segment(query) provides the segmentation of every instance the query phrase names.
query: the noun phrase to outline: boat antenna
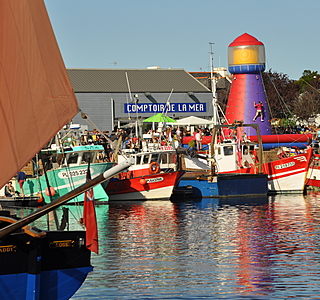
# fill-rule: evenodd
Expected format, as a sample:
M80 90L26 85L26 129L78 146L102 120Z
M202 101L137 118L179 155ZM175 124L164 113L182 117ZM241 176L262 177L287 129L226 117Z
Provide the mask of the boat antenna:
M167 115L168 112L170 107L170 99L172 94L174 90L174 88L172 88L165 105L164 109L162 111L163 117L164 115L163 119L163 123L161 128L160 126L160 137L158 141L159 146L161 144L161 140L162 132L166 122L165 122Z
M219 112L224 118L227 122L227 119L224 114L219 104L218 104L216 88L216 77L214 76L213 67L213 56L214 52L212 50L214 43L210 42L209 41L210 49L210 58L211 86L212 96L213 116L212 121L214 125L220 125L220 121Z
M211 85L212 97L213 115L212 122L213 120L214 125L216 125L220 124L218 113L217 101L216 88L216 78L214 77L213 70L213 50L212 50L214 43L210 42L209 41L210 49L210 69L211 75L210 73L211 79Z
M136 133L136 137L139 138L138 117L138 104L137 106L139 99L137 94L135 94L134 99L133 101L132 97L129 81L128 74L126 71L125 74L127 83L129 96L130 98L130 102L132 103L134 102L136 106L136 118L135 127Z

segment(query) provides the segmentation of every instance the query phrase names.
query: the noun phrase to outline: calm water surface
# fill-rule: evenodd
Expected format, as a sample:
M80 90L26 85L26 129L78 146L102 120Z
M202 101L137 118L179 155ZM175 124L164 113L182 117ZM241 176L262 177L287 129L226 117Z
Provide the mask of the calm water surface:
M110 204L96 207L99 226L100 254L92 257L94 268L81 288L71 299L290 299L320 299L320 194L313 193L306 196L276 196L260 200L244 201L220 201L216 199L191 200L174 203L170 201L159 201Z

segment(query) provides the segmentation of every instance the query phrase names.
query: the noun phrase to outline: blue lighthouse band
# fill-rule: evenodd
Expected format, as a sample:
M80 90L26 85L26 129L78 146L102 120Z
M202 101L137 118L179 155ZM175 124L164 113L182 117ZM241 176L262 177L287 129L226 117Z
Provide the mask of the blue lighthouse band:
M235 74L256 74L264 71L265 69L265 64L251 64L247 65L237 65L229 66L228 69L230 73Z

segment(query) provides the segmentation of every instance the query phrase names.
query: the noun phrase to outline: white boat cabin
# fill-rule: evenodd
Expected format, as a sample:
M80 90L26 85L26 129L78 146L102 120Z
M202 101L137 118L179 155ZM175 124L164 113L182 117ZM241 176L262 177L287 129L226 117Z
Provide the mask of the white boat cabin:
M172 150L168 150L147 152L134 153L133 151L126 151L124 150L122 154L118 156L118 163L120 163L130 158L130 157L134 158L134 164L129 167L128 171L133 173L132 176L134 177L154 174L162 172L175 171L177 170L177 159L176 152Z
M253 143L241 143L240 148L241 146L241 155L240 157L237 149L238 145L236 141L230 140L226 140L222 143L216 144L214 147L214 158L216 166L216 172L220 173L221 172L236 170L242 167L249 167L255 164L255 150L256 145Z
M215 171L219 173L236 170L242 168L250 167L256 163L256 144L251 142L247 142L241 143L241 156L239 156L237 148L238 146L237 142L233 140L226 140L221 143L215 144L214 147L214 152L213 159L210 153L207 155L199 155L195 157L191 157L186 155L184 158L185 164L187 170L207 170L207 171L211 169L211 162L213 162L215 166Z
M58 149L56 156L56 162L53 162L53 168L65 167L66 166L72 167L74 166L85 165L89 163L95 163L99 162L100 152L101 154L104 150L103 146L99 145L84 145L82 146L74 146L71 148L63 149L65 150Z

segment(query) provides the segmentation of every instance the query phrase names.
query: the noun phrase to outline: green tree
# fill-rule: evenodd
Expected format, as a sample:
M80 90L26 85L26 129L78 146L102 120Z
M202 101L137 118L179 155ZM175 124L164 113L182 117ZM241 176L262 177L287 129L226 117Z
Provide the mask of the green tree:
M295 101L299 95L299 89L298 85L296 85L294 80L290 79L287 74L280 73L272 71L272 69L270 69L262 74L265 89L271 118L276 118L285 119L289 118L293 116L293 110Z
M318 81L319 75L317 71L305 70L304 70L301 77L294 83L299 87L300 93L306 92L307 87L313 86L311 85L315 84L315 81Z
M320 114L320 76L317 71L305 70L301 78L297 82L296 80L296 84L300 89L301 93L296 99L294 103L294 107L293 111L296 116L298 120L307 120L311 117L316 117L316 115Z

